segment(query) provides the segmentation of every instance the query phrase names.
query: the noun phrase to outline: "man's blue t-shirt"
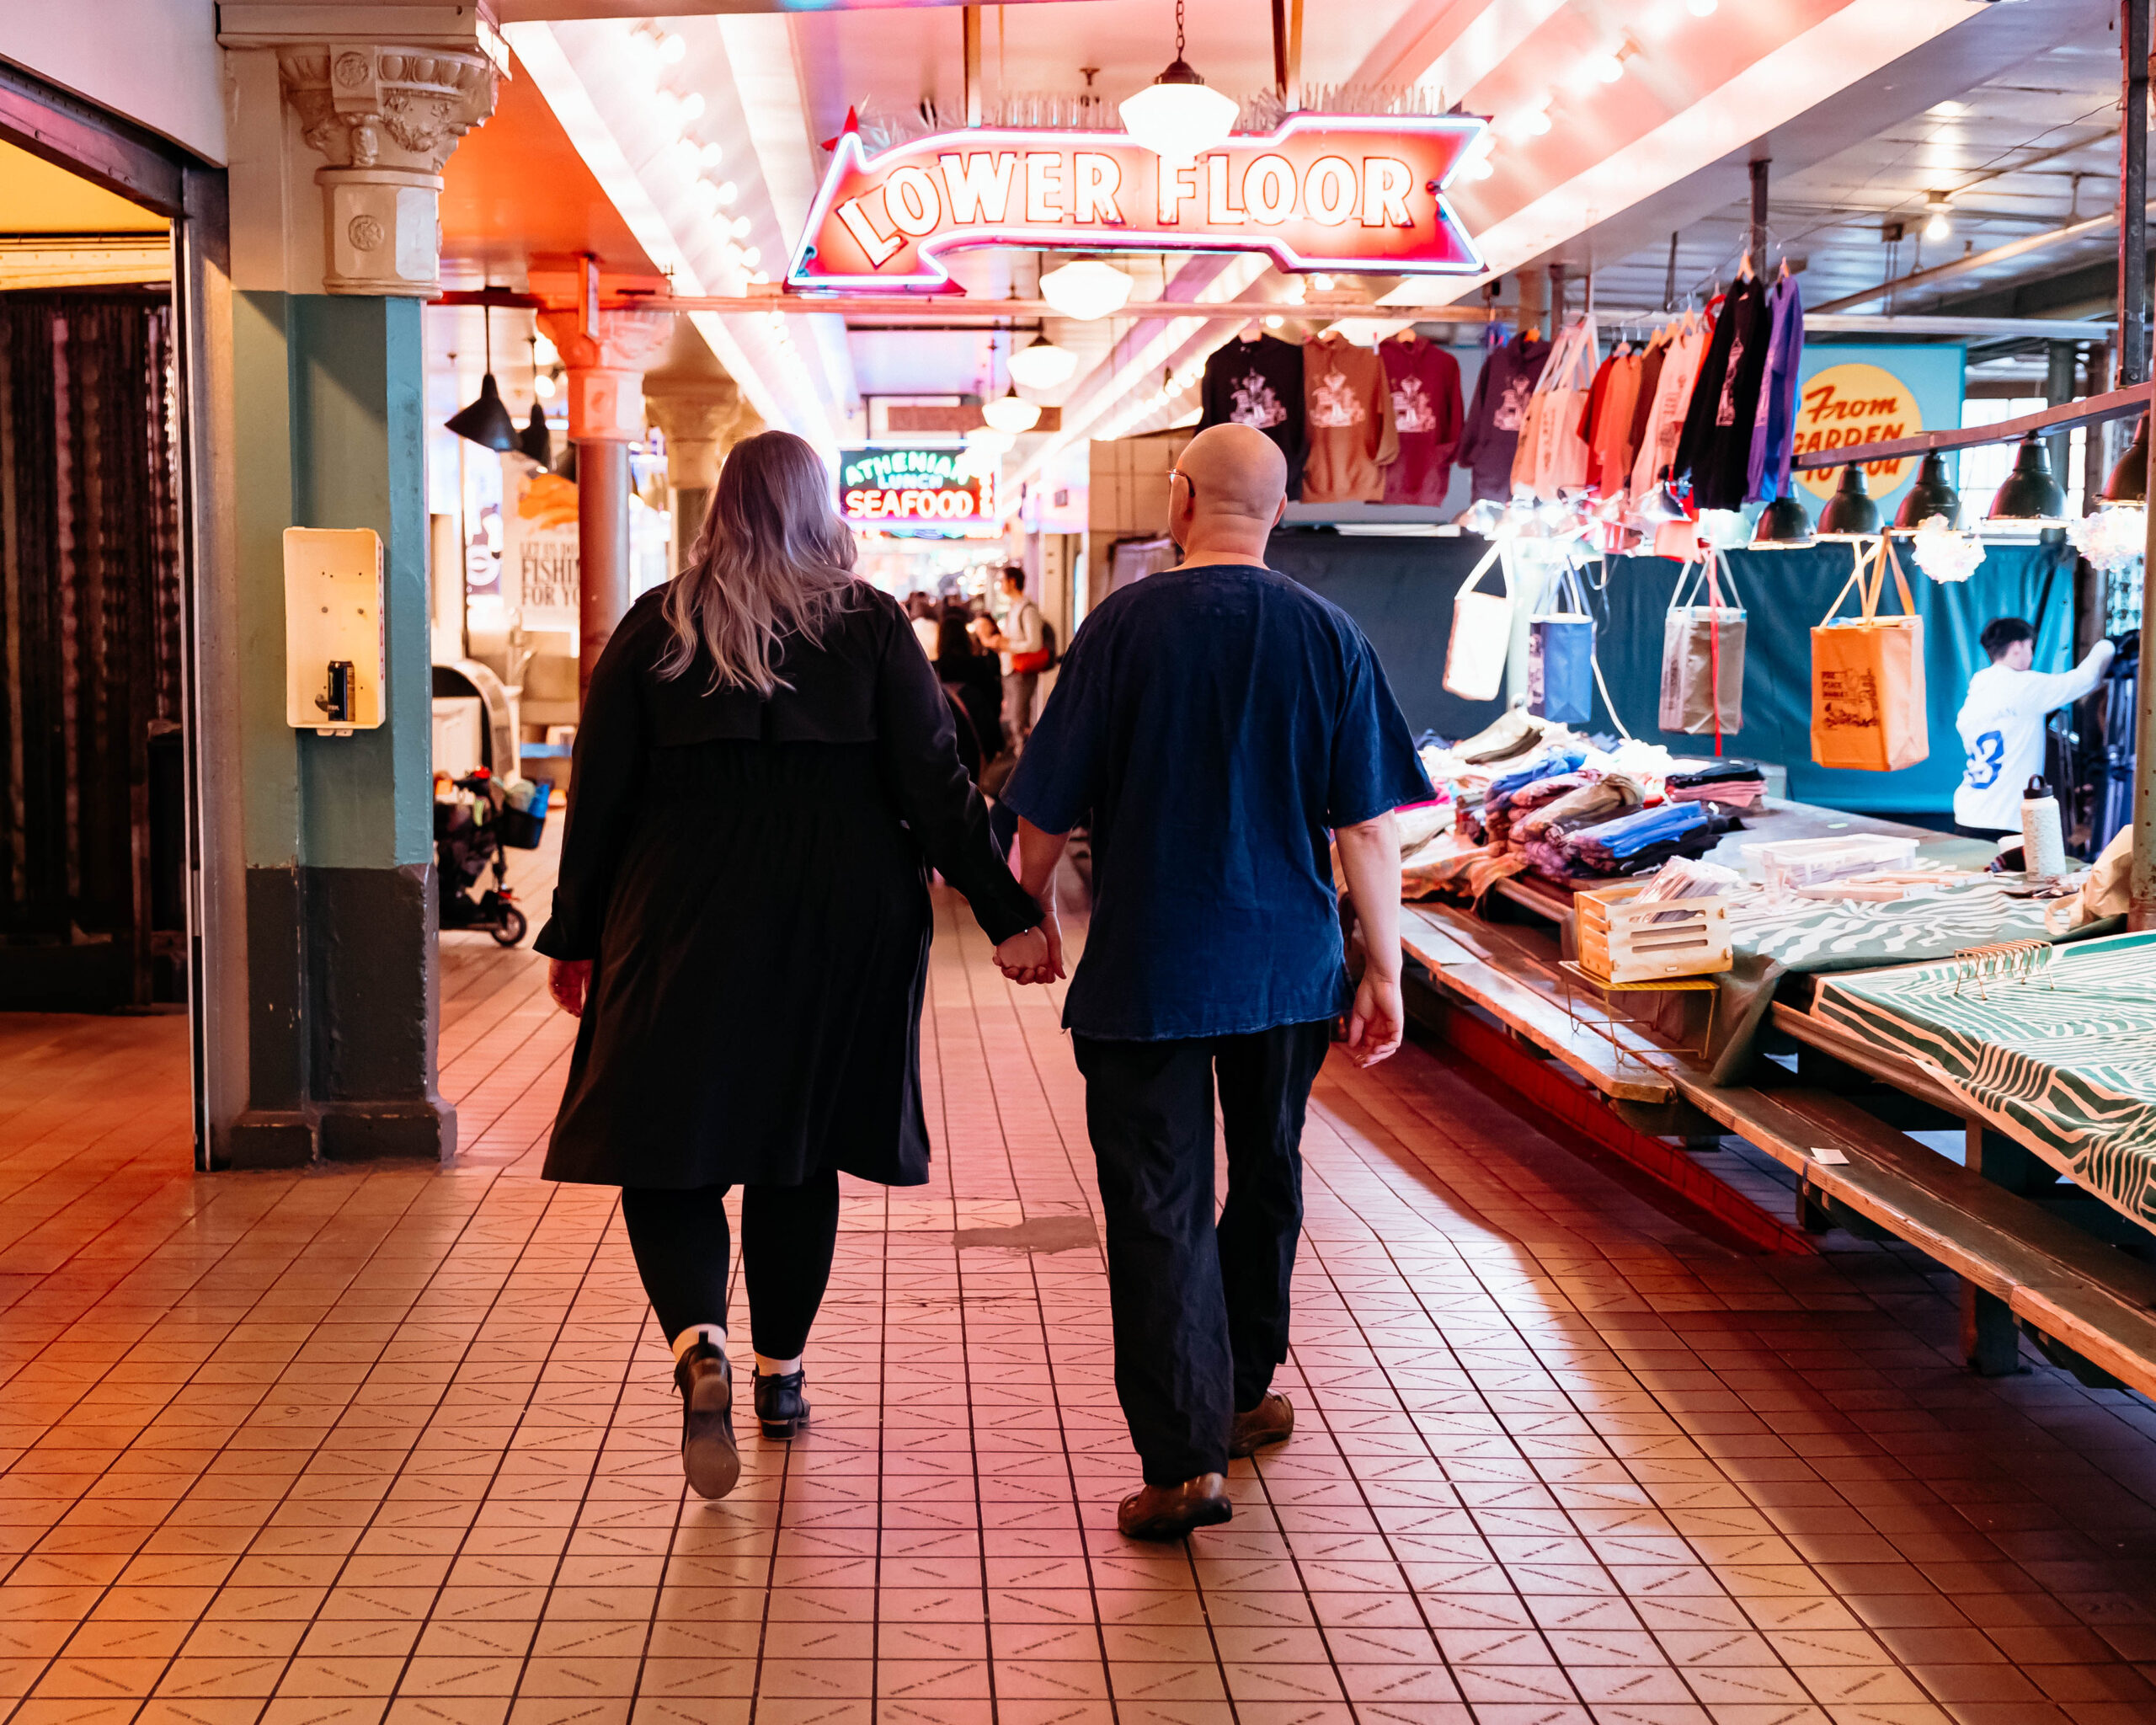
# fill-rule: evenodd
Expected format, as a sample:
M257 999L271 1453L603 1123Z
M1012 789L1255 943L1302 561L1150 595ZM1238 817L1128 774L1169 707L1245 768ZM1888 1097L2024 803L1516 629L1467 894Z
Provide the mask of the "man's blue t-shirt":
M1219 564L1161 572L1110 595L1082 624L1060 666L1054 692L1001 797L1015 812L1048 833L1090 825L1095 902L1085 952L1068 993L1065 1023L1073 1032L1102 1039L1150 1040L1244 1033L1336 1016L1351 1002L1329 857L1329 829L1360 823L1433 795L1406 724L1372 649L1346 613L1286 577L1257 565Z

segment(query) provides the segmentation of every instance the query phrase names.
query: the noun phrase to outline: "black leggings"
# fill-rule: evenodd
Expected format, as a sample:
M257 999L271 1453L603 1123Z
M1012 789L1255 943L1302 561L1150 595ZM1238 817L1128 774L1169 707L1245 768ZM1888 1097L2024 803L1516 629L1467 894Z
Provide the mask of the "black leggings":
M834 1258L839 1208L838 1175L831 1172L794 1187L748 1185L744 1190L743 1255L754 1350L769 1359L787 1359L800 1355L825 1291ZM623 1188L621 1204L636 1263L659 1322L669 1342L697 1324L726 1325L730 1233L723 1201L729 1187L717 1185L688 1190Z

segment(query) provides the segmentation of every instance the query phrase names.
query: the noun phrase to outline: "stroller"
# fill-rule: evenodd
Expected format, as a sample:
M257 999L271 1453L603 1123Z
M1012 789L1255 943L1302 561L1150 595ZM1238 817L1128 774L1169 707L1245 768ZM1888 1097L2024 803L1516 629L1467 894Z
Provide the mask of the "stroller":
M483 930L504 948L517 946L527 931L527 921L506 883L506 848L536 849L541 841L552 786L544 783L506 788L483 767L449 782L462 796L435 801L434 814L440 895L439 926L441 929ZM471 889L491 864L494 884L472 898Z

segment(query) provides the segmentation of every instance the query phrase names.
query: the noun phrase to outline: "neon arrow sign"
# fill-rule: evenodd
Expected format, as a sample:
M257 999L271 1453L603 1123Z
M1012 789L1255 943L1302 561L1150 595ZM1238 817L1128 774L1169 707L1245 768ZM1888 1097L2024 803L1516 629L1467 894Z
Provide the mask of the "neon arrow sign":
M1264 250L1286 270L1476 275L1485 270L1481 256L1444 195L1444 187L1487 133L1487 121L1475 116L1376 116L1294 114L1269 135L1233 136L1224 147L1180 164L1165 161L1125 134L974 129L923 137L867 158L851 126L842 134L787 273L798 290L944 286L944 256L972 247L995 245L1098 251Z

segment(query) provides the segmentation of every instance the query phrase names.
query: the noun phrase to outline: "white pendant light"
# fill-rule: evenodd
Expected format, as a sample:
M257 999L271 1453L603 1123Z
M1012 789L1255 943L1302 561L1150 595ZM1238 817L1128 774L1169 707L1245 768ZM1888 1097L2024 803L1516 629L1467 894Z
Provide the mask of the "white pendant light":
M1011 355L1006 366L1014 383L1031 389L1050 390L1069 379L1076 368L1077 355L1044 339L1037 340Z
M1041 275L1039 285L1042 296L1058 313L1077 321L1090 321L1119 311L1129 300L1133 284L1130 277L1105 263L1088 259L1067 264Z
M1177 0L1176 57L1153 84L1121 102L1118 109L1128 132L1137 141L1165 158L1181 163L1219 146L1227 140L1240 110L1235 100L1208 87L1184 58L1184 3Z
M985 424L999 433L1015 435L1030 430L1041 417L1042 409L1039 405L1012 394L1007 394L986 402L981 409Z
M992 426L985 425L969 431L964 435L964 442L968 450L981 459L993 461L1009 452L1013 446L1014 441L1011 435Z

